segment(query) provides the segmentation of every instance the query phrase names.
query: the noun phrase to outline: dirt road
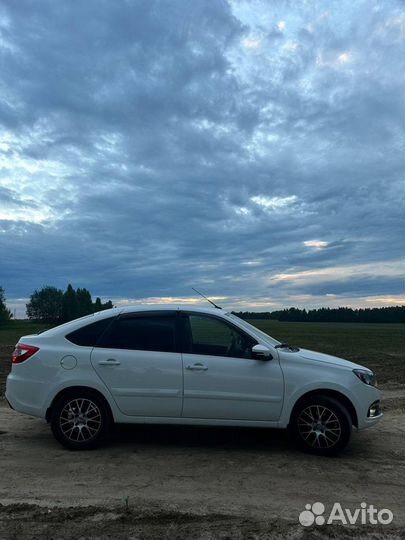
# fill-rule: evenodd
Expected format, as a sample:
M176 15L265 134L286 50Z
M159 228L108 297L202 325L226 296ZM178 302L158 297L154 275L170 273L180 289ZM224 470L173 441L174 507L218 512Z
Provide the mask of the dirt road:
M397 390L386 393L386 414L383 422L373 429L354 433L350 447L340 458L321 458L299 453L292 448L284 433L274 430L215 429L182 427L120 427L110 446L96 451L78 453L65 451L54 441L46 424L40 420L21 415L7 408L4 402L0 407L0 538L201 538L306 538L308 534L321 537L368 537L405 538L405 391ZM361 501L394 512L394 523L384 526L358 525L354 527L331 525L306 529L297 522L305 503L324 502L327 512L335 501L352 510L360 507Z

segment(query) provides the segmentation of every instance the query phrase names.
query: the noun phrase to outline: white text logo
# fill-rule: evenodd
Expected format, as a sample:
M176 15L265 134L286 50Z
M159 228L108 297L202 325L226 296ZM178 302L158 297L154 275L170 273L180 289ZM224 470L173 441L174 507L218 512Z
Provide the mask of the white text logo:
M379 524L386 525L391 523L394 517L392 511L388 509L377 509L372 505L368 505L364 502L361 503L359 508L353 510L346 508L342 508L341 504L337 502L333 504L333 506L329 514L325 516L325 505L319 501L314 503L305 505L305 510L300 513L299 518L300 524L304 526L332 524L340 523L344 525L363 524L369 524L374 525Z

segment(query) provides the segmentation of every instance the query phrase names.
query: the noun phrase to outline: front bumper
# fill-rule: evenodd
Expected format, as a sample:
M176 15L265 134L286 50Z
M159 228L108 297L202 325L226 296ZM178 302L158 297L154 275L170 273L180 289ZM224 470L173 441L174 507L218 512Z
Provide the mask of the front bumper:
M356 407L358 419L358 429L364 429L372 426L379 422L383 416L383 413L381 407L381 400L382 396L380 391L375 387L367 385L361 382L356 387L356 393L355 395L357 403Z
M376 418L382 415L381 403L380 400L377 400L371 404L368 411L367 417L373 419L371 418Z

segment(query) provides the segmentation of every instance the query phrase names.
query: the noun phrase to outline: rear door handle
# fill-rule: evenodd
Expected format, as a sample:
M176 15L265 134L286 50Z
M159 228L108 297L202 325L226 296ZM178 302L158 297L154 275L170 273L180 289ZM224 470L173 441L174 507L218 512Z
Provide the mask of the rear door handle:
M186 366L186 369L193 371L207 371L208 369L208 367L200 363L196 363L191 365L191 364Z
M111 358L110 359L104 360L99 361L98 364L102 366L116 366L120 365L120 362L118 360Z

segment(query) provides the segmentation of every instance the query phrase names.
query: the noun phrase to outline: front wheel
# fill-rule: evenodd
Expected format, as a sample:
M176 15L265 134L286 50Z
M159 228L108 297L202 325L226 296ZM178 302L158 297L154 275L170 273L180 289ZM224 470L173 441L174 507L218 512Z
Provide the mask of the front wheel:
M318 395L313 395L301 401L294 411L291 419L290 430L297 444L302 450L319 455L335 455L342 451L347 445L351 437L352 423L350 416L346 408L337 400L328 396Z
M54 406L51 418L51 429L56 439L65 447L71 450L86 450L96 448L105 442L110 432L112 421L111 414L106 403L98 396L89 391L76 390L68 393L61 397Z

